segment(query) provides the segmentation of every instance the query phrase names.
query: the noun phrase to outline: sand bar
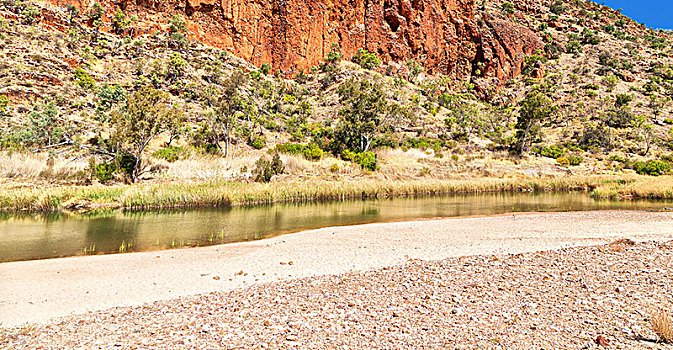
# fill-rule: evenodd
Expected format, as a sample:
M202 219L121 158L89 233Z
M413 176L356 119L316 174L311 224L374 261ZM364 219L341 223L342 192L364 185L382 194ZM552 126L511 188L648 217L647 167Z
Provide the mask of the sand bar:
M29 322L46 322L53 318L122 306L128 306L210 292L232 290L257 284L311 276L338 274L350 271L367 270L402 264L411 259L434 260L467 255L517 253L601 244L624 238L640 241L673 239L673 215L668 213L620 212L612 211L510 215L494 217L451 219L327 228L286 235L260 241L201 248L7 263L0 264L0 323L4 326L14 326Z

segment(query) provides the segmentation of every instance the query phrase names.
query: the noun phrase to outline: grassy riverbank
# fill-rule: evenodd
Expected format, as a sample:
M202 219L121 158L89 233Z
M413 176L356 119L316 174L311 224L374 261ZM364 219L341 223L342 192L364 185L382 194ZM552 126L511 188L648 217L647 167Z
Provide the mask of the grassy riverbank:
M673 176L650 177L636 176L632 176L615 181L608 181L603 183L598 187L593 190L591 194L595 198L611 198L626 199L630 198L659 199L673 199Z
M56 211L61 210L89 210L105 208L130 208L135 209L210 206L232 206L291 201L334 200L350 198L382 198L396 196L459 193L538 191L591 191L599 197L619 197L620 193L629 193L628 197L673 198L673 179L669 177L656 179L635 176L626 178L610 177L573 177L526 180L518 179L499 179L485 178L470 180L405 180L388 181L377 179L367 179L344 181L313 180L303 181L290 180L266 184L241 182L165 183L107 186L58 186L47 188L24 188L4 190L0 195L0 210Z

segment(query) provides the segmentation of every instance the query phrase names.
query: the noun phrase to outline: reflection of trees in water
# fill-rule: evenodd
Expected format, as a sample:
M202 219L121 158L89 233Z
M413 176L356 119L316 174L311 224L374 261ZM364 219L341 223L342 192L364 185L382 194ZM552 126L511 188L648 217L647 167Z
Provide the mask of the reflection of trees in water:
M39 259L65 257L81 254L85 243L84 233L88 222L84 220L71 219L68 214L48 213L25 213L19 217L10 217L5 221L0 221L0 262Z
M608 209L659 209L673 206L671 201L626 201L594 200L585 192L567 193L498 193L464 194L440 196L414 196L389 199L353 200L326 202L284 203L258 206L226 208L200 208L169 210L135 211L109 211L84 214L70 213L20 213L0 212L0 233L9 232L7 236L0 235L0 260L22 260L77 255L86 247L96 246L95 254L119 252L121 244L133 244L127 251L152 250L186 246L197 246L255 240L288 232L330 226L448 216L488 215L509 212L542 210L553 211Z
M122 245L125 251L133 251L137 249L136 244L142 217L127 217L125 213L122 217L115 216L101 217L88 220L85 237L85 246L88 248L95 244L95 250L92 254L120 252Z
M6 221L10 219L19 220L25 220L41 222L47 223L52 222L58 221L69 217L69 215L65 213L61 212L37 212L15 211L0 211L0 221Z

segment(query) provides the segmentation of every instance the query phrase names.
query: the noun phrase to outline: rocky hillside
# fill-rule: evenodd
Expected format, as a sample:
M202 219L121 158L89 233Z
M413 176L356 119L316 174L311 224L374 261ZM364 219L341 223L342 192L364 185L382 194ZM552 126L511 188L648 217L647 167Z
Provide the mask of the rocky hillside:
M671 35L634 22L617 11L588 1L519 0L515 1L409 1L213 1L207 0L80 3L71 1L37 2L3 0L0 6L0 73L0 144L7 149L33 151L48 159L33 175L53 181L63 179L90 180L98 168L97 180L108 181L122 154L138 156L121 120L133 114L128 100L146 98L143 88L169 92L152 100L171 111L172 120L159 123L160 136L148 141L142 164L152 177L201 179L236 177L249 171L263 152L281 151L291 175L362 176L361 167L387 177L449 177L475 174L497 177L626 172L664 173L670 170L673 81ZM220 155L185 176L185 162L203 163L204 154ZM68 160L62 174L52 180L51 166L59 160ZM16 178L27 171L3 168L0 176Z
M508 80L519 73L524 57L543 47L541 39L527 28L477 7L474 0L447 1L443 0L421 1L400 0L370 1L295 0L285 1L215 1L211 0L163 1L106 1L101 2L111 20L117 7L128 15L135 15L139 20L140 31L151 31L156 25L165 23L174 15L184 16L188 21L191 37L198 41L223 49L258 66L265 63L287 76L292 76L322 62L335 42L340 44L344 55L351 58L360 48L375 53L394 70L404 69L406 62L412 59L422 63L429 73L446 75L452 79L469 80L471 76ZM80 6L80 1L65 1L76 6ZM60 0L53 4L63 6L64 2Z

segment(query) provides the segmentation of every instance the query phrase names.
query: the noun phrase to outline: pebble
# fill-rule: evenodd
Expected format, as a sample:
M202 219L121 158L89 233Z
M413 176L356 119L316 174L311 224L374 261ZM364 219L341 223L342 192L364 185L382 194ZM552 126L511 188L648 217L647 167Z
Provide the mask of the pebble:
M376 270L289 280L268 284L254 285L228 292L218 292L157 302L141 306L123 307L64 318L42 325L0 329L0 349L62 348L113 348L120 343L123 348L185 348L190 349L227 348L236 349L251 348L282 349L294 347L316 349L348 349L371 348L406 349L419 348L472 349L476 347L506 349L573 349L605 347L619 349L661 348L647 321L652 307L671 308L670 292L673 288L673 243L648 242L624 247L617 252L610 245L511 255L457 257L438 261L410 260L402 265ZM644 261L656 267L645 274L639 273ZM632 287L634 291L627 293L624 286ZM241 270L235 276L246 276ZM470 317L461 318L467 311Z

